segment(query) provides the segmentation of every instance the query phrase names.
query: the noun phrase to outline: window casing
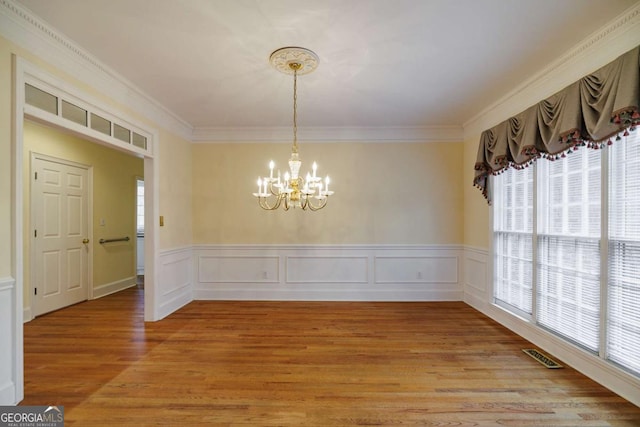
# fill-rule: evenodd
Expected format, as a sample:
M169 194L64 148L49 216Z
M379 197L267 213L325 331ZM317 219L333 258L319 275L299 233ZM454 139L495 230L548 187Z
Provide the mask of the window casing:
M540 327L639 376L640 368L640 132L631 132L629 136L601 150L582 148L555 161L539 160L524 170L509 169L494 179L493 232L494 279L493 296L496 304L535 323Z

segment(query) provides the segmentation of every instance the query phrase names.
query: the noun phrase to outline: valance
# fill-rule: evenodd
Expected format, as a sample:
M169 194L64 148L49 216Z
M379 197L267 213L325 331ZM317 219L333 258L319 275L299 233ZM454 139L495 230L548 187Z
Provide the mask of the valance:
M540 157L554 160L582 146L597 149L612 143L612 138L621 139L621 134L627 136L629 130L633 131L640 122L640 45L617 59L519 114L485 131L481 135L475 167L474 185L480 189L490 204L491 200L488 175L496 175L511 167L523 169Z

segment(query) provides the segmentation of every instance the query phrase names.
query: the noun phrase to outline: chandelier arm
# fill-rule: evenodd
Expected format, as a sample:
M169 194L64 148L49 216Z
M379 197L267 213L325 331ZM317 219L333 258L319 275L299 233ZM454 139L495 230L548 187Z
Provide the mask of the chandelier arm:
M311 201L308 202L308 206L311 211L316 211L321 209L325 207L327 203L328 199L328 197L324 197L326 198L323 198L319 205L315 205L315 207Z
M258 202L260 207L265 210L277 210L279 207L281 203L281 198L277 198L275 202L275 204L270 206L267 201L269 199L266 197L258 197Z

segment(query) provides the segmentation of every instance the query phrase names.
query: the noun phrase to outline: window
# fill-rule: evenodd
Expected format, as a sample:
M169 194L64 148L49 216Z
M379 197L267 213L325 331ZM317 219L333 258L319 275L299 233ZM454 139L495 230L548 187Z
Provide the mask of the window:
M501 185L496 188L495 205L502 208L494 211L494 242L495 264L494 272L495 280L495 296L498 303L508 306L524 316L531 315L532 311L532 247L533 203L533 168L529 167L522 171L510 169L500 176Z
M640 130L601 150L582 148L555 161L541 160L525 170L510 169L494 178L493 238L494 246L494 302L506 309L535 322L539 326L640 376L640 258Z
M137 228L137 232L138 236L144 235L144 200L144 181L140 179L136 179L137 187L136 200L137 204L136 215L137 220L136 222Z
M609 203L608 281L607 344L607 354L609 359L636 372L640 372L640 131L634 131L625 143L620 142L610 146Z
M582 149L556 161L541 161L537 163L538 173L538 227L537 240L538 244L537 271L538 282L537 291L537 318L539 324L595 352L598 348L598 333L600 305L599 293L600 283L600 254L599 247L601 230L600 226L601 196L601 150Z

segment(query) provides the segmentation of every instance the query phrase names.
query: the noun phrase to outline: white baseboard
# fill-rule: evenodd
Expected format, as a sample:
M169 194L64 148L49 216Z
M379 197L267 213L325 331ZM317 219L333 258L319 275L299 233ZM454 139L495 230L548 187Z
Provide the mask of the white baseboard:
M17 403L15 393L16 388L16 384L12 381L8 381L0 385L0 405L16 405Z
M333 288L313 289L298 288L278 289L262 289L251 286L245 286L241 289L233 288L221 288L195 290L194 295L194 300L259 300L282 301L344 301L395 302L430 301L462 301L462 293L458 291L444 290L426 290L414 289L401 285L391 285L389 289L374 289L344 285Z
M93 295L92 299L96 299L136 286L136 282L137 278L134 276L120 280L116 281L93 288Z
M18 308L22 300L18 297L22 290L17 288L16 278L10 277L0 277L0 348L3 348L0 352L0 405L16 405L17 399L21 399L22 363L22 327L23 321L22 316L23 312Z
M25 307L23 310L23 323L26 323L32 320L33 320L32 313L30 305L29 307Z

